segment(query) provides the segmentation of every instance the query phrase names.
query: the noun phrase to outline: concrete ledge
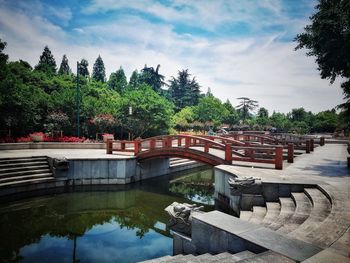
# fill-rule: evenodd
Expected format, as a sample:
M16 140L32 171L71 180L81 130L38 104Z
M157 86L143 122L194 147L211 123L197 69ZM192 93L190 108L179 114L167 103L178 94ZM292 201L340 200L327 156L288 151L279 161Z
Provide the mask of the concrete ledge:
M0 150L11 150L32 149L105 149L107 144L103 143L75 143L53 142L39 142L37 143L31 142L27 143L1 143L0 146Z
M205 252L216 253L229 250L227 251L237 252L245 250L249 250L255 253L259 253L265 250L271 250L297 261L302 261L307 259L320 252L322 249L309 243L286 236L266 228L252 223L246 222L218 211L213 211L207 213L194 215L192 223L192 242L196 247L198 252L207 251Z

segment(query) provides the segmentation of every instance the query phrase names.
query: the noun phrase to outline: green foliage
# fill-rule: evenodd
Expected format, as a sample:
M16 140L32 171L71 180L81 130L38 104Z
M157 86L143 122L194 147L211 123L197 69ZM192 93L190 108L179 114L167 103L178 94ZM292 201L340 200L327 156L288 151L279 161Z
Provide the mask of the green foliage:
M46 73L47 74L52 75L56 73L56 62L48 46L45 46L44 50L41 56L40 55L39 63L35 66L35 70L41 71Z
M89 77L88 65L88 61L86 59L82 59L80 63L79 64L78 69L79 67L79 75L85 77Z
M316 7L316 13L310 17L311 20L311 24L306 26L303 33L297 35L295 39L298 43L296 49L306 48L308 51L307 56L316 56L316 61L319 67L321 78L328 78L332 84L338 76L346 80L341 84L346 102L338 106L345 111L347 116L348 125L350 125L350 40L350 2L345 0L319 0L319 3Z
M104 82L105 82L106 78L105 69L104 63L100 55L99 55L95 62L93 67L92 78L97 81Z
M198 104L198 101L201 95L200 92L200 86L196 81L194 76L191 80L187 68L186 70L178 71L178 74L177 78L173 77L170 81L169 94L170 98L174 103L176 107L176 111L180 111L183 108L187 106L192 106Z
M200 99L198 105L194 107L194 111L196 116L196 120L197 120L204 123L207 122L212 122L215 126L219 126L225 118L227 118L230 113L222 104L221 101L213 96L207 96Z
M133 89L137 89L136 88L140 83L140 75L137 70L134 70L132 73L132 74L129 81L129 87Z
M160 74L159 73L160 64L157 67L155 71L153 67L147 67L147 65L145 65L143 69L140 71L142 72L140 76L139 81L140 83L144 83L152 87L154 91L158 92L156 93L161 93L161 88L164 84L165 86L164 80L164 76Z
M227 100L223 105L227 110L230 113L224 118L223 119L223 123L227 124L231 126L232 126L238 123L239 119L239 117L238 113L229 100Z
M292 125L290 120L289 120L285 114L277 112L278 113L274 112L273 113L270 118L271 125L276 128L280 131L288 132L290 129Z
M185 107L174 115L172 119L173 123L177 129L181 130L185 130L191 127L193 122L195 118L193 107Z
M66 55L63 55L62 61L59 69L58 74L62 75L65 74L70 74L71 72L71 70L68 63L68 59L67 59Z
M251 111L255 110L258 106L258 101L252 100L250 98L244 97L239 97L241 98L236 98L240 100L241 100L239 106L238 104L237 108L241 115L244 124L247 118L251 116Z
M331 133L335 131L340 125L340 118L337 114L335 110L333 109L334 110L320 112L315 116L315 120L314 125L313 127L314 131L321 132L329 132Z
M131 133L133 138L150 135L165 134L171 125L171 117L173 113L173 105L163 97L158 94L150 87L147 85L143 84L135 90L130 90L126 92L121 100L120 109L118 113L118 118L122 126ZM129 116L129 107L132 107L132 114Z
M127 87L127 79L125 75L124 71L121 66L120 69L115 72L116 73L111 73L108 83L108 87L111 89L115 90L120 94L124 93Z

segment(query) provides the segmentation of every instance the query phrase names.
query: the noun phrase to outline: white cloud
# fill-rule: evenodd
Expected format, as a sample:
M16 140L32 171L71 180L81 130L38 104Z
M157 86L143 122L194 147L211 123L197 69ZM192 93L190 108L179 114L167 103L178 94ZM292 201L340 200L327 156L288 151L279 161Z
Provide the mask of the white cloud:
M227 37L223 39L213 39L186 34L182 35L174 32L172 25L166 24L155 24L135 16L123 16L103 24L93 24L72 29L82 39L82 43L72 42L72 36L59 27L39 16L31 17L24 13L1 9L0 14L1 38L8 42L8 48L4 51L9 54L11 60L25 59L33 65L37 63L44 46L48 45L54 54L58 65L61 61L62 55L66 53L75 73L75 62L85 57L90 63L90 73L96 57L100 54L104 61L108 77L110 73L122 66L129 76L134 69L141 69L145 64L152 66L161 65L160 72L168 78L176 75L178 70L188 68L190 72L202 86L203 93L210 87L215 96L223 100L230 99L235 106L237 97L247 96L259 101L260 105L272 110L287 112L293 108L302 106L309 110L318 111L332 108L342 101L341 91L337 82L331 88L326 80L321 80L312 57L306 57L303 51L294 51L295 43L281 42L279 34L240 39ZM181 1L173 2L175 13L177 5L182 5ZM137 1L132 5L143 5L145 2ZM279 8L271 7L273 12L279 12ZM111 4L126 4L122 1L117 3L113 0ZM203 10L203 17L209 17L209 10L205 15ZM211 5L209 2L200 1L200 3ZM189 2L193 5L198 2Z

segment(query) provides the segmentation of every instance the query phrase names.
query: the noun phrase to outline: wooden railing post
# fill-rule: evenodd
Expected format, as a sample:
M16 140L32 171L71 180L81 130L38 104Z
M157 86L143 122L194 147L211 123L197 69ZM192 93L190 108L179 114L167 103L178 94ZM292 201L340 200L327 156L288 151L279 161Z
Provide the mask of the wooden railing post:
M320 146L324 146L325 144L325 137L321 136L323 137L320 137Z
M178 137L178 146L180 147L182 144L182 138L180 137Z
M310 153L310 140L306 140L305 144L306 142L306 153Z
M113 140L111 139L107 139L106 144L106 153L108 154L112 154L113 150L112 151L113 144Z
M228 163L232 164L232 144L228 143L226 144L225 145L225 161L230 162Z
M150 150L153 150L155 148L156 144L156 143L155 139L151 139L153 140L150 140Z
M287 156L288 163L293 163L294 161L294 144L292 143L288 143L288 158Z
M167 138L162 138L162 146L163 148L167 148L167 144L168 142Z
M138 155L136 154L140 153L141 149L141 144L140 140L135 140L134 143L134 155Z
M207 153L209 152L209 143L205 141L204 144L204 152Z
M310 139L310 151L312 151L313 153L314 149L314 139Z
M125 142L121 141L120 144L121 151L124 151L125 149Z
M283 146L276 146L275 151L275 169L282 170L283 168Z
M188 148L190 147L191 139L192 138L186 137L185 140L185 147Z

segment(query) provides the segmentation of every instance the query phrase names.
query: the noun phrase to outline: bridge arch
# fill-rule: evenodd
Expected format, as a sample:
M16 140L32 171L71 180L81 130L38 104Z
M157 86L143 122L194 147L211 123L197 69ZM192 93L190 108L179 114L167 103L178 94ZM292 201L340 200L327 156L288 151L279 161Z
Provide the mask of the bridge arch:
M136 158L141 162L148 159L165 158L170 157L168 158L175 157L184 158L189 159L203 163L209 165L214 166L222 164L230 164L230 162L226 161L220 157L193 149L185 148L162 148L158 149L155 149L151 151L143 151L136 155Z

